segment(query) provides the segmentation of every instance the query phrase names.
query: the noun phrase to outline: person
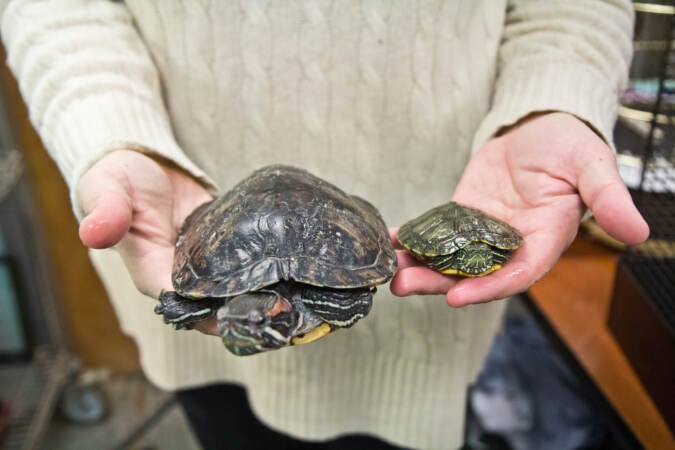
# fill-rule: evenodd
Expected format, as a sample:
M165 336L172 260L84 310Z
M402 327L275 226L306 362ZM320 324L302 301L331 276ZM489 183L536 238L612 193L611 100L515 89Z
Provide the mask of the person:
M204 446L240 447L258 436L237 436L238 413L231 414L212 431L205 423L229 411L230 394L216 394L220 382L244 386L257 421L295 443L323 442L342 436L369 435L385 446L448 449L461 446L467 384L474 378L498 328L505 301L493 301L526 290L549 270L573 239L587 207L607 233L630 245L645 240L649 231L618 174L611 146L618 96L625 86L631 54L632 10L628 0L542 2L523 0L392 2L383 1L217 2L66 0L61 1L13 0L3 8L1 30L11 70L16 75L34 125L70 187L81 240L88 247L124 329L138 343L143 370L155 385L180 392ZM436 274L399 252L399 269L388 289L379 289L370 315L348 331L336 332L318 342L244 358L226 354L210 321L196 331L174 331L152 313L160 290L170 288L173 247L179 226L193 208L232 186L255 169L273 162L299 166L375 204L391 228L451 199L502 218L524 233L524 243L505 267L483 278L463 279Z

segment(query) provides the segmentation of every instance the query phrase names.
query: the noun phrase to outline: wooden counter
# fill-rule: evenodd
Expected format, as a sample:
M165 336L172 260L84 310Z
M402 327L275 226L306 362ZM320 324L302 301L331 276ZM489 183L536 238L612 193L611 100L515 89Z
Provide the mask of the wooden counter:
M662 450L675 449L675 439L606 325L612 292L618 253L592 240L586 234L580 234L552 271L530 289L529 294L534 303L583 368L622 418L641 444L647 449Z

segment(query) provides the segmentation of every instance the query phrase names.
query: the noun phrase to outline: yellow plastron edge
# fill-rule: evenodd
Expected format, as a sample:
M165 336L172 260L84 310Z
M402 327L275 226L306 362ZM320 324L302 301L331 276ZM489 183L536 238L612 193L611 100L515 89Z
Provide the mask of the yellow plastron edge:
M332 330L331 326L325 322L315 328L302 336L298 336L294 337L291 341L292 345L302 345L310 343L318 340L324 337L329 334Z
M446 269L439 272L447 275L459 275L472 278L477 277L481 277L489 274L501 268L503 265L496 264L489 269L479 274L470 274L457 269Z

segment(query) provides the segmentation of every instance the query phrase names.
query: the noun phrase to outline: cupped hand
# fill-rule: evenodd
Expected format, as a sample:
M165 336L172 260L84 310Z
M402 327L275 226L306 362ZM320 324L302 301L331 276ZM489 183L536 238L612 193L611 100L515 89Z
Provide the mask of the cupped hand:
M635 207L628 191L618 173L615 158L610 148L584 123L575 117L564 113L548 113L528 118L500 136L492 139L474 156L465 169L453 196L453 201L477 208L508 222L524 234L524 242L504 267L483 278L462 278L442 275L423 266L405 252L399 252L399 270L390 284L393 294L401 296L416 294L445 294L449 306L460 306L503 298L526 290L549 271L576 236L580 220L587 206L601 227L613 237L627 244L635 244L645 240L649 232L648 226ZM390 229L394 242L397 229Z
M79 227L80 240L87 246L96 249L116 247L120 254L137 288L143 293L157 299L162 290L172 290L171 275L175 243L178 230L185 219L193 209L212 198L205 188L191 176L170 164L131 150L118 150L105 155L82 176L77 188L78 197L85 216ZM198 324L195 329L217 335L214 319Z

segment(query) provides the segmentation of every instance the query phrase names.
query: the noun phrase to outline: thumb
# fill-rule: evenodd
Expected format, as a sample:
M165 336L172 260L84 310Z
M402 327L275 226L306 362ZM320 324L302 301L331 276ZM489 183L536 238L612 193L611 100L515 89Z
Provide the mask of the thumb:
M614 157L602 155L601 157L588 161L581 170L578 185L579 191L583 201L590 209L599 225L613 237L627 244L636 244L645 241L649 234L649 227L635 206L627 189L616 168L616 163Z
M132 218L132 205L131 200L123 188L113 181L101 183L91 182L84 178L80 184L81 202L86 213L85 217L81 222L79 228L79 235L83 244L91 248L100 249L114 246L122 239L129 229Z

